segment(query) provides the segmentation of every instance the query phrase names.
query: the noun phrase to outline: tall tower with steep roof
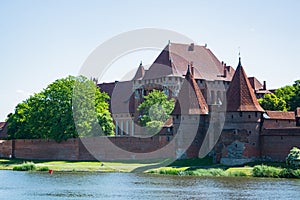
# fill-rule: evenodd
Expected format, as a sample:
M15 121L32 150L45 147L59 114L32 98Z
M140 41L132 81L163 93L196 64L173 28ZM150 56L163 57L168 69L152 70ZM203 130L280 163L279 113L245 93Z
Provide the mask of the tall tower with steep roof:
M185 77L185 78L176 101L174 109L172 113L173 121L173 132L179 135L176 152L178 158L191 157L198 157L198 153L200 149L201 145L206 134L206 127L208 116L209 111L208 106L203 95L199 87L194 78L193 70L189 64ZM183 149L187 149L186 151Z
M223 130L216 146L215 147L215 152L216 160L227 165L238 165L255 160L260 157L260 143L259 136L261 117L264 110L259 104L246 74L241 63L241 58L239 58L239 62L236 70L226 94L227 100L226 118Z

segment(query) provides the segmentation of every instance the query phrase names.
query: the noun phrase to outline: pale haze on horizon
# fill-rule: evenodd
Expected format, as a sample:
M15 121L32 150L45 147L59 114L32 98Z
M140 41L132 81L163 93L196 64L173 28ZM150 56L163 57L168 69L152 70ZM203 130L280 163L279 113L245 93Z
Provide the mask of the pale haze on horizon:
M255 76L258 80L267 82L267 88L272 89L293 84L294 81L300 79L300 65L297 60L300 48L300 13L300 1L295 0L279 1L266 0L242 1L238 0L218 1L188 1L183 2L167 1L97 1L55 0L35 1L31 0L21 1L11 1L1 0L0 5L0 51L1 83L0 114L0 121L4 121L9 113L13 112L16 105L27 98L32 94L37 93L55 80L70 75L78 75L81 66L93 50L102 43L119 34L136 29L149 28L166 29L178 32L192 39L196 44L201 45L207 44L209 49L216 55L218 59L236 68L238 61L238 53L241 52L242 63L248 76ZM122 78L125 74L120 68L130 71L138 67L141 60L146 65L151 64L160 51L141 51L116 61L114 67L102 80L107 82Z

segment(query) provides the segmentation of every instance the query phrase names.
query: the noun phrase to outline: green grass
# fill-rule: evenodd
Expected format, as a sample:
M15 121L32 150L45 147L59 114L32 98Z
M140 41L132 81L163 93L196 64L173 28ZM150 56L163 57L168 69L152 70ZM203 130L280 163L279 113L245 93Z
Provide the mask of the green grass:
M153 169L146 172L151 173L158 174L171 175L190 176L197 176L208 177L215 176L213 177L228 176L250 176L252 168L246 167L248 168L230 168L226 170L219 168L212 168L204 169L200 168L196 169L192 169L188 167L160 167L162 168Z
M254 166L252 173L253 176L256 177L262 177L279 178L300 178L300 169L284 168L271 166L261 165L256 165L258 166Z
M89 161L49 161L33 160L33 161L18 159L0 159L0 170L38 171L50 171L48 170L67 172L131 172L138 168L142 168L142 172L148 169L147 173L170 175L189 176L209 176L207 177L216 176L248 176L261 177L284 178L300 178L300 169L292 169L287 167L282 163L272 163L272 166L264 165L258 165L248 164L251 166L235 167L227 168L221 165L212 164L212 159L208 157L203 159L192 159L180 160L173 162L169 167L159 167L161 162L152 160L130 161L109 162ZM155 164L158 168L152 169Z
M246 166L244 167L236 167L228 168L226 171L226 172L228 175L229 176L251 176L252 174L252 172L253 168L251 167Z
M38 171L49 171L49 167L47 166L40 166L42 167L38 167L37 170Z
M57 171L62 171L95 172L129 172L134 170L140 167L146 167L155 164L155 161L148 161L144 160L140 161L128 161L110 162L88 161L50 161L34 160L8 159L0 159L0 170L13 170L16 166L15 170L21 166L25 162L34 162L37 171L46 171L50 169Z

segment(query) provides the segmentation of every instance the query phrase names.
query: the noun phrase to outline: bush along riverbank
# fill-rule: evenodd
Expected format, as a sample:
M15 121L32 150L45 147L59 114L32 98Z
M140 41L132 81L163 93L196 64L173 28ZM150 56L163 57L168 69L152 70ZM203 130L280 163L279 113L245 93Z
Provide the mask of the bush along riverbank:
M195 169L191 169L187 167L164 167L150 170L146 173L158 174L169 175L188 176L215 177L246 177L244 176L253 177L257 177L280 178L300 178L300 169L285 168L263 165L257 165L253 167L240 167L224 169L220 168Z

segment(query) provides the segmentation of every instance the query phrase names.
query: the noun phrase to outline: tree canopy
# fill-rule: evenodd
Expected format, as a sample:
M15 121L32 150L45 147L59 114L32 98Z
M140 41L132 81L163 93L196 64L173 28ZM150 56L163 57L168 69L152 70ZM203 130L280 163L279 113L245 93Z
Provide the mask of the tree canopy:
M290 85L279 88L275 90L275 94L265 94L263 98L258 100L260 101L259 102L264 109L269 110L275 110L284 111L288 110L289 111L293 111L298 107L300 107L300 80L297 80L291 87Z
M70 76L57 80L44 89L42 91L31 96L26 100L18 104L15 109L15 112L8 115L8 137L12 139L54 139L57 141L61 141L70 138L76 138L80 136L87 136L92 135L94 129L101 132L101 129L107 136L113 133L114 127L112 119L108 109L108 104L109 96L105 93L101 93L97 87L93 82L82 76L77 77ZM95 119L101 128L97 128L94 124Z
M175 104L173 99L168 100L168 98L164 93L164 92L157 90L153 90L153 91L148 94L148 95L144 97L144 101L139 105L138 109L142 114L140 120L142 126L146 126L148 133L153 134L158 132L164 123L170 116L170 115L174 108Z
M274 110L285 111L287 110L286 105L286 100L285 102L282 98L278 98L275 94L270 93L272 94L266 94L263 96L265 97L258 100L260 104L264 109L269 110Z

